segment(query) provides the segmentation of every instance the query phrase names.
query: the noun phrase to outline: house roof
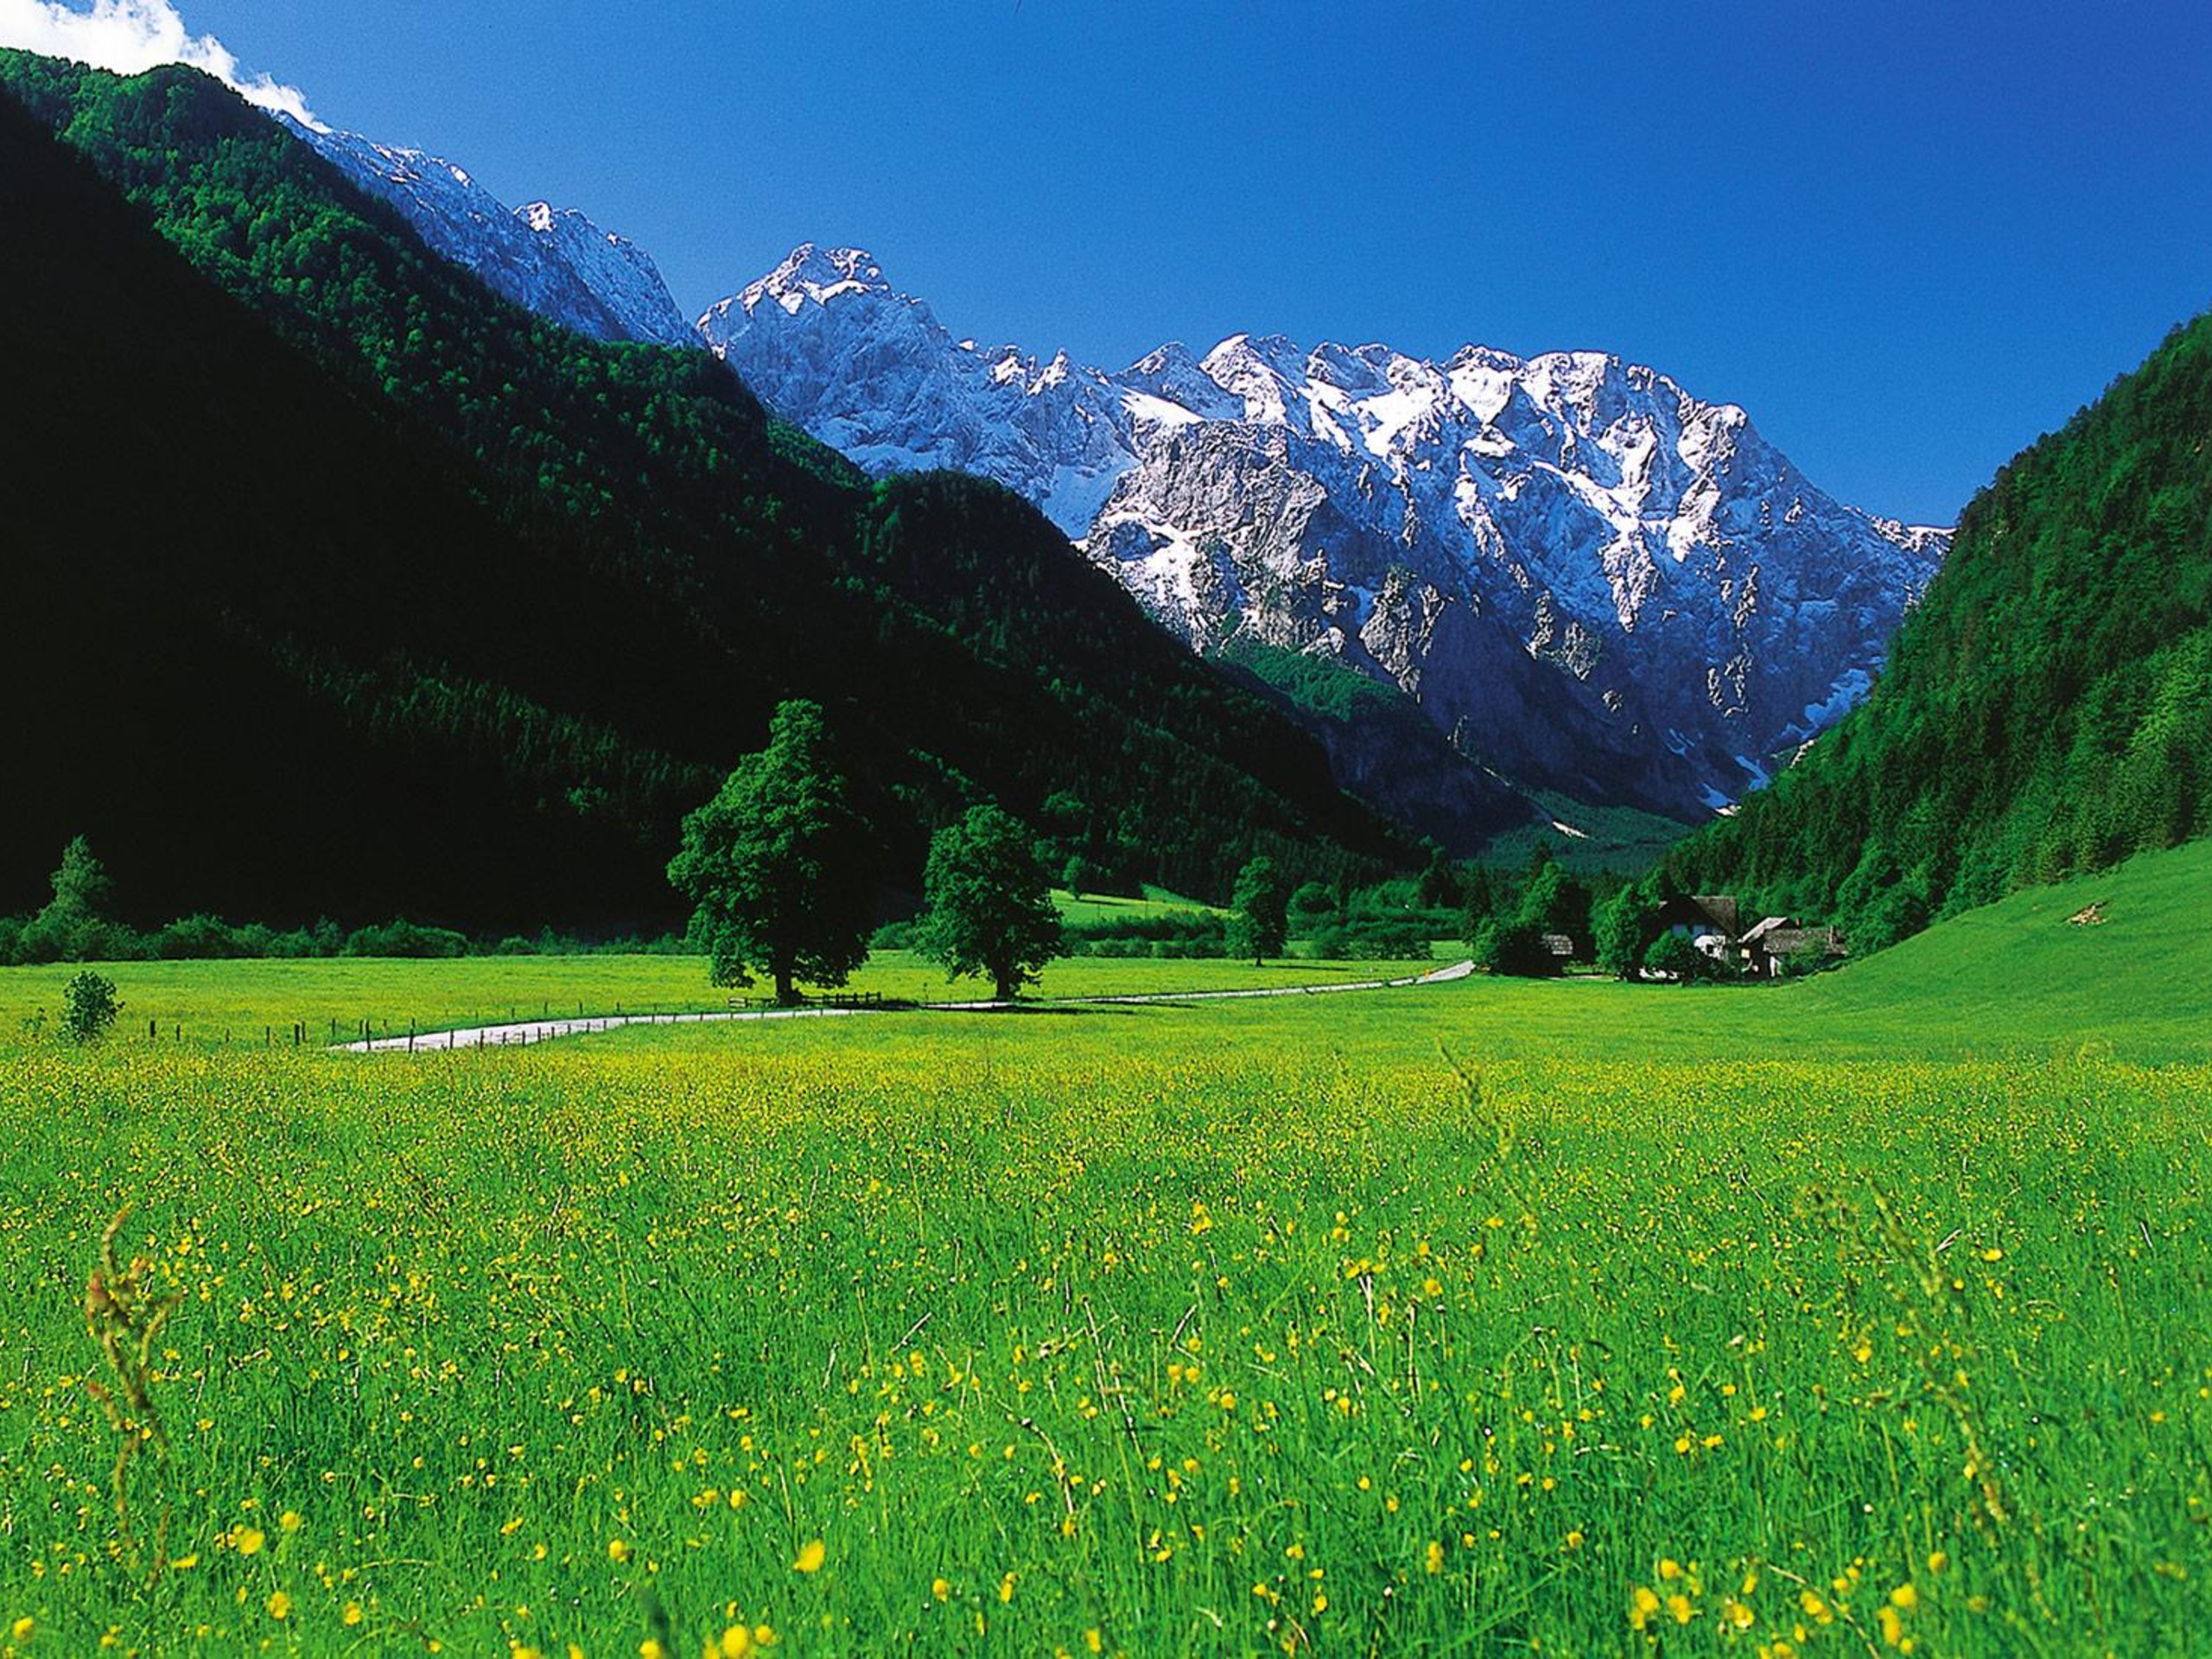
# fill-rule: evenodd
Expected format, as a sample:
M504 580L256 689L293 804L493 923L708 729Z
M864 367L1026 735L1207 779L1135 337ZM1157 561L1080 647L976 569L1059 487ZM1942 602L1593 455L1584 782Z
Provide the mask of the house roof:
M1663 925L1688 925L1694 932L1710 929L1732 940L1736 938L1739 916L1739 903L1734 895L1711 895L1678 896L1663 906L1662 915Z
M1762 948L1773 957L1784 957L1808 948L1816 948L1831 956L1842 956L1848 953L1840 931L1833 926L1812 927L1784 926L1776 928L1765 935L1761 943Z
M1761 920L1743 936L1742 943L1746 945L1758 944L1779 930L1789 930L1797 928L1798 925L1787 916L1770 916Z
M1730 894L1715 895L1694 895L1692 902L1705 911L1719 930L1732 938L1738 935L1739 918L1739 906L1736 896Z

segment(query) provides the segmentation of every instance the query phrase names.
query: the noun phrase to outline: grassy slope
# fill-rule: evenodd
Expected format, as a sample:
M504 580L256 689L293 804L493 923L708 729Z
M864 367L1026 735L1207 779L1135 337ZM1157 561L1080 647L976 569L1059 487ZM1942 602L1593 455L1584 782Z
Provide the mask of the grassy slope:
M1141 897L1088 893L1077 897L1063 890L1054 890L1053 898L1065 920L1072 925L1122 919L1134 916L1148 916L1173 911L1209 911L1217 914L1227 914L1223 910L1154 886L1146 885Z
M1961 915L1852 969L1798 988L1808 1018L1832 1030L1855 1025L1896 1034L1902 1046L1918 1050L1967 1045L2042 1049L2103 1039L2126 1054L2205 1059L2212 1050L2212 840L2165 852L2142 854L2107 873L2019 893L1997 904ZM2106 906L2101 926L2071 926L2066 918L2098 900Z
M1728 992L1503 982L1321 999L644 1030L537 1048L388 1061L187 1044L21 1045L16 1020L59 990L57 969L0 974L0 1620L34 1619L38 1651L251 1651L639 1652L659 1604L684 1655L737 1611L781 1633L783 1654L869 1651L1269 1651L1294 1630L1317 1651L1622 1652L1643 1592L1675 1650L1866 1654L1892 1633L1936 1654L2187 1653L2201 1624L2212 1343L2203 1142L2212 942L2196 927L2212 851L2195 847L1986 911L1824 981ZM326 1002L698 997L698 964L678 958L121 965L133 1008L280 1022ZM187 1300L163 1338L174 1470L133 1476L139 1515L171 1493L175 1569L154 1590L112 1560L111 1434L84 1401L82 1286L105 1222L131 1198L128 1239ZM1224 963L1075 962L1048 971L1057 992L1312 976ZM925 989L936 976L893 955L863 982ZM2110 923L2069 929L2063 917L2097 899ZM819 1537L819 1573L789 1567Z

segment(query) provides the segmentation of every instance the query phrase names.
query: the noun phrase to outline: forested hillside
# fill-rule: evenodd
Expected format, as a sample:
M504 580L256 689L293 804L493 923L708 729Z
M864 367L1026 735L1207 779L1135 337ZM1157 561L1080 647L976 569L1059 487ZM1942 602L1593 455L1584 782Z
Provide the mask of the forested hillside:
M2172 846L2212 830L2212 316L2177 328L2140 369L2116 382L2095 404L2013 460L1967 509L1949 559L1899 633L1888 667L1868 701L1775 782L1680 849L1676 874L1700 889L1740 888L1770 909L1840 920L1861 953L1914 932L1931 920L1994 900L2012 888L2103 868L2139 850Z
M661 874L679 815L761 736L777 699L806 695L826 705L884 833L888 880L912 881L926 830L983 794L1033 816L1048 798L1094 859L1188 890L1219 893L1253 852L1321 876L1403 856L1393 831L1336 791L1319 747L1250 694L1192 660L1036 515L994 486L944 478L870 486L831 452L770 419L728 371L701 353L587 342L496 299L282 130L205 77L175 67L127 79L20 54L0 54L0 321L21 433L0 459L10 530L0 694L18 715L0 844L0 912L35 904L62 842L89 834L138 916L206 906L272 918L426 913L472 925L636 924L675 913Z

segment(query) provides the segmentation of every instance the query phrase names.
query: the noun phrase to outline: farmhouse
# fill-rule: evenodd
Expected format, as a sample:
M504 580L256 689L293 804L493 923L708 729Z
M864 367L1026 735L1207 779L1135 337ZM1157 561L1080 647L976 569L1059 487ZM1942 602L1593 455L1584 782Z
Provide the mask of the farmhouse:
M1840 957L1847 953L1840 931L1831 926L1811 926L1789 916L1769 916L1745 931L1739 931L1742 912L1738 897L1726 893L1672 897L1659 915L1662 930L1688 938L1698 950L1715 961L1738 965L1757 976L1780 977L1789 957L1810 950Z
M1802 953L1815 952L1838 958L1848 954L1840 932L1834 926L1809 927L1787 916L1766 917L1745 934L1740 943L1741 957L1748 971L1760 976L1780 977L1789 959Z
M1732 961L1738 944L1738 902L1734 895L1678 895L1666 900L1659 917L1661 931L1689 939L1696 950L1717 961Z

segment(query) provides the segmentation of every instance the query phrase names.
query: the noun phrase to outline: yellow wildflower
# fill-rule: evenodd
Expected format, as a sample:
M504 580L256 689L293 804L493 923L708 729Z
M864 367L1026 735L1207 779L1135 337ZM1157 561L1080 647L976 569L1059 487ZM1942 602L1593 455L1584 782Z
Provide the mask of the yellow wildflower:
M1656 1593L1647 1586L1637 1586L1631 1594L1629 1618L1633 1629L1638 1631L1645 1630L1651 1616L1658 1611L1661 1604Z

